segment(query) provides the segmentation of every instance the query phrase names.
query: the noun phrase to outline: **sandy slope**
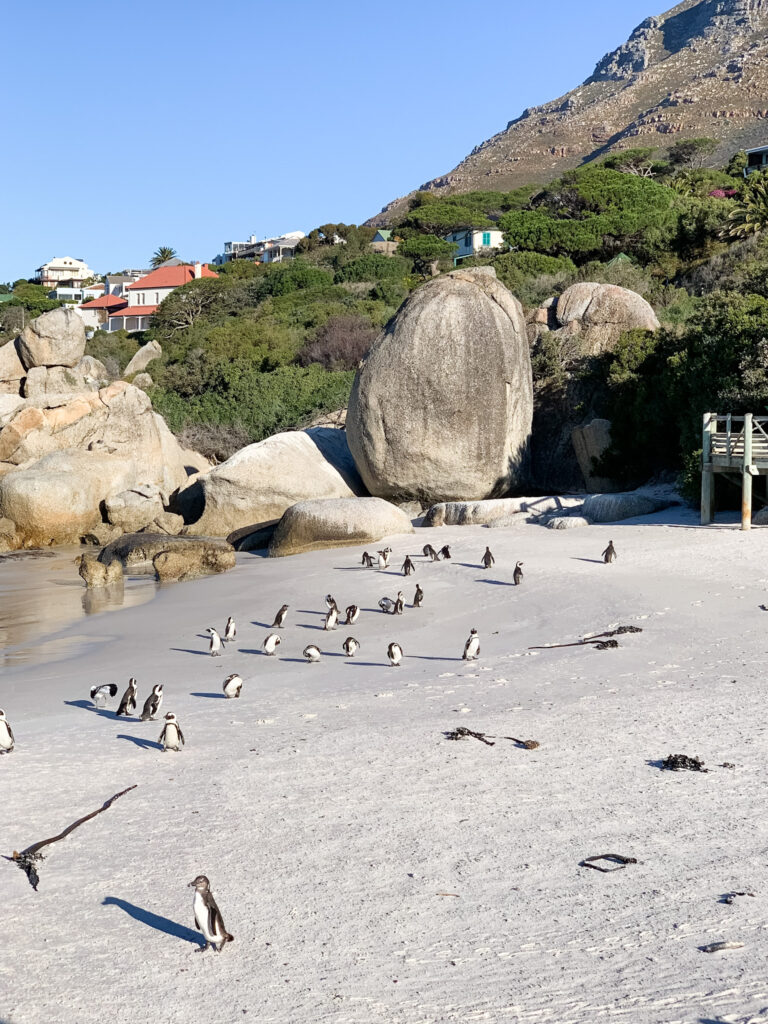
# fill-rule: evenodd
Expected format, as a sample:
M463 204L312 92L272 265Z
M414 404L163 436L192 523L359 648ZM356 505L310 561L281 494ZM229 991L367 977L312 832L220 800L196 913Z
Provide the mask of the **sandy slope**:
M1 861L0 1023L258 1021L262 1024L424 1024L473 1021L572 1022L622 1021L638 1024L768 1021L765 961L768 923L764 637L768 622L768 531L694 530L692 513L677 512L636 524L580 530L451 528L392 539L396 566L428 540L453 543L454 561L428 565L420 556L415 578L362 570L355 548L271 561L246 555L230 575L166 588L150 604L78 623L77 632L102 640L78 659L3 673L0 700L15 728L18 749L0 760L1 853L46 837L132 782L140 787L51 850L36 894L16 867ZM142 701L155 680L167 684L164 710L176 711L189 743L181 755L156 750L160 724L120 720L86 706L93 681L125 681L136 674ZM194 956L190 879L206 872L235 941L221 953ZM352 631L363 647L354 662L340 657L346 626L329 635L319 630L329 589L342 607L354 600L367 610ZM528 653L529 645L573 640L620 623L643 627L612 652L573 648ZM220 659L207 658L201 630L230 614L239 622L239 641ZM457 726L540 741L539 750L444 739L443 732ZM292 605L279 660L255 653L282 601ZM386 618L375 603L402 588L409 604L418 579L426 591L425 609ZM700 755L714 770L709 774L662 772L654 763L673 751ZM581 858L606 851L637 857L640 863L608 875L578 867ZM482 632L482 657L476 665L459 660L470 626ZM233 670L246 678L242 700L224 701L220 682ZM386 665L388 640L397 638L408 656L399 670ZM745 948L708 955L697 947L721 939L742 941ZM297 660L308 641L329 652L318 666ZM610 567L596 561L611 535L620 559ZM476 567L487 542L498 560L488 573ZM517 558L526 562L523 587L508 586ZM754 891L729 906L718 899L732 889Z

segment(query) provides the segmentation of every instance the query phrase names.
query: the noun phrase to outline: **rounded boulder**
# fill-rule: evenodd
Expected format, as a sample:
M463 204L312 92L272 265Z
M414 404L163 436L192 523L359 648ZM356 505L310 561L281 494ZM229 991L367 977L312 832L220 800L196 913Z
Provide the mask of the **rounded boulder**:
M411 521L401 509L385 500L377 498L351 498L301 501L286 510L276 528L269 545L269 557L280 557L315 550L378 542L386 537L415 532Z

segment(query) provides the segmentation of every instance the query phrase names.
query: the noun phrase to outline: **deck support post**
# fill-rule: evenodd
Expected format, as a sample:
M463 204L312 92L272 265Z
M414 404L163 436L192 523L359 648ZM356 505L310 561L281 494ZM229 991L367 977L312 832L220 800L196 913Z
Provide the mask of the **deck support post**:
M752 506L752 428L752 413L746 413L744 419L744 431L742 481L742 497L741 530L751 530Z
M708 525L712 523L714 512L714 473L711 459L712 455L712 435L716 428L716 413L704 413L703 420L702 478L701 483L701 525Z

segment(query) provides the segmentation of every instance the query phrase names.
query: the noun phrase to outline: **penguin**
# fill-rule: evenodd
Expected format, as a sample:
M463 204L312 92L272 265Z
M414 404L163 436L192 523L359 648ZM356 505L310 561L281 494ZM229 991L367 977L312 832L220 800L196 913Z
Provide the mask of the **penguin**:
M339 618L339 614L337 606L334 604L328 608L329 610L326 615L323 629L327 631L336 629Z
M165 722L160 736L159 741L164 751L171 750L180 752L185 742L184 736L178 723L175 714L168 712L165 716Z
M356 623L360 614L360 610L358 606L353 604L347 607L346 612L346 620L344 624L349 625Z
M415 566L409 555L408 557L407 555L402 567L402 571L403 575L407 576L411 574L415 571Z
M262 649L267 656L275 656L277 647L281 644L281 639L279 635L272 633L265 638L262 645Z
M475 660L479 657L480 651L480 639L476 629L472 628L468 639L465 644L463 656L463 660Z
M614 545L612 540L609 540L608 547L604 551L601 556L606 564L612 563L617 557Z
M321 657L321 650L315 645L310 644L303 650L303 655L309 663L315 663L320 661Z
M393 642L388 645L387 653L391 666L395 667L400 665L403 655L403 651L399 644Z
M236 639L237 632L234 619L230 616L227 621L223 638L223 642L230 642Z
M326 606L330 609L337 607L336 601L331 594L327 594L325 598L325 602Z
M399 591L392 610L393 614L398 615L402 615L404 606L404 598L402 592Z
M378 552L378 566L379 570L383 570L388 568L389 562L389 549L385 549Z
M489 547L486 547L485 552L482 558L482 564L483 568L487 569L491 567L495 564L495 559L491 552Z
M240 698L243 681L237 673L229 675L224 681L223 686L223 691L226 698L231 699Z
M208 877L200 875L187 887L193 887L195 891L193 902L193 911L196 927L203 935L206 940L205 945L198 948L197 952L203 952L210 948L220 952L225 943L234 941L234 937L226 931L221 913L211 892Z
M141 721L154 720L160 708L163 698L163 684L155 684L150 694L145 702L141 716Z
M372 568L374 563L373 557L366 551L363 554L361 562L362 565L368 568Z
M380 599L378 603L379 606L383 612L388 614L392 612L395 604L390 598L385 596Z
M345 653L349 658L354 657L355 654L360 647L360 643L352 636L346 638L342 645Z
M90 697L96 707L103 708L106 704L107 696L112 697L116 696L117 690L117 685L113 683L92 686L90 690Z
M136 699L137 689L137 683L135 677L129 680L128 686L121 699L119 707L115 716L127 716L136 710L137 703Z
M519 586L523 580L523 576L522 567L524 563L520 561L518 561L515 566L513 574L513 580L515 586Z
M5 712L0 708L0 754L9 753L13 751L15 743L14 735L10 725L7 720Z
M431 544L426 544L423 549L424 556L429 558L433 561L439 560L438 554Z
M419 584L417 584L416 589L415 595L413 601L413 607L418 608L422 607L423 599L424 595L423 590Z
M450 560L451 558L450 548L448 544L446 544L440 549L439 556L446 560Z
M271 628L283 628L289 607L289 605L283 604L276 615Z
M210 635L209 652L211 656L221 656L222 646L222 639L217 630L212 627L208 627L206 630Z

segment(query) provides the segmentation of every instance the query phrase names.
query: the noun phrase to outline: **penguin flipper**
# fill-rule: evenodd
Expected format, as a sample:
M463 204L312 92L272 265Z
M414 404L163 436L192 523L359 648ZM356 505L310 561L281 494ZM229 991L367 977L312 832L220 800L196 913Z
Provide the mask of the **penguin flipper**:
M8 722L6 722L6 726L7 730L11 743L11 744L15 744L15 739L12 728Z
M185 739L182 730L177 726L177 730L180 743L183 745L185 744Z

